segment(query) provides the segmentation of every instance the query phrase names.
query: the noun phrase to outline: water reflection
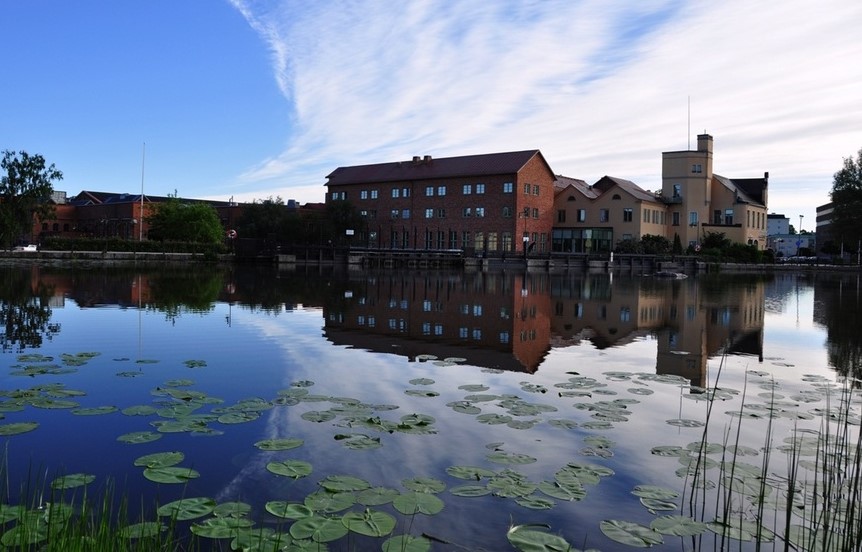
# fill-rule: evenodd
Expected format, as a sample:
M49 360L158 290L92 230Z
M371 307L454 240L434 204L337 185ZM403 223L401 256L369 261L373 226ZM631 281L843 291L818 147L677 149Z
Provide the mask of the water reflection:
M600 349L624 346L637 340L652 339L657 342L656 373L681 375L697 386L703 385L708 359L723 354L746 354L763 361L764 312L799 316L800 293L814 293L814 322L826 328L829 362L842 376L862 377L862 298L858 273L709 276L680 280L622 277L609 274L574 273L558 274L534 273L391 272L343 274L329 270L280 271L266 267L165 267L144 269L128 267L67 268L52 266L4 267L0 289L0 315L4 319L0 339L4 352L38 347L61 331L60 324L51 323L52 308L63 307L67 298L83 309L111 305L164 313L170 322L187 313L210 313L217 302L272 315L301 306L323 308L323 333L331 343L420 359L429 354L442 359L456 357L480 367L532 373L538 370L551 348L585 345Z

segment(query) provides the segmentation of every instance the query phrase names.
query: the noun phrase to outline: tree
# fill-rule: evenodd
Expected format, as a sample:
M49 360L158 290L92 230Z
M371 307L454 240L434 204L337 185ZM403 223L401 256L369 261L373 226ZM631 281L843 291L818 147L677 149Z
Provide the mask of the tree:
M16 152L5 150L0 161L0 219L0 243L7 248L33 227L33 216L43 219L50 217L53 211L53 205L49 202L54 191L52 182L63 179L62 173L52 164L46 167L45 159L40 155L31 155L24 151Z
M288 214L288 210L281 197L270 197L265 200L256 200L245 207L238 222L238 231L240 236L244 238L271 239L281 239L286 230L286 225Z
M844 159L843 168L834 174L833 185L830 195L833 205L832 234L837 242L845 244L845 249L855 250L862 239L862 149L859 150L856 161L852 156Z
M147 218L150 228L148 237L155 240L166 241L180 241L202 243L220 243L223 238L223 230L217 213L211 205L199 202L185 203L174 197L164 202L156 204L154 213Z

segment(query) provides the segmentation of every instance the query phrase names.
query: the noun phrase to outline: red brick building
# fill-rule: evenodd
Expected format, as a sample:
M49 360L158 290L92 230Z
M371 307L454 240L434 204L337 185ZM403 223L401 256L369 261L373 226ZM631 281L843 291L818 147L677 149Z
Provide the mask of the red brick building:
M326 202L346 200L358 209L368 225L349 238L352 245L376 248L439 250L452 249L493 254L524 251L525 246L536 253L549 251L553 212L555 175L539 150L520 151L434 159L430 155L405 161L337 168L328 175Z

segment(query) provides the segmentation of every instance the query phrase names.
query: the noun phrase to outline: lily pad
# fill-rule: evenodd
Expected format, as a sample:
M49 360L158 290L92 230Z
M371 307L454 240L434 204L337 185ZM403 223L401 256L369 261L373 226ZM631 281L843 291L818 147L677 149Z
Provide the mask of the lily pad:
M443 510L444 502L435 495L423 492L411 492L402 494L397 497L393 500L393 506L401 513L405 515L413 515L419 513L429 515L434 515Z
M406 479L402 481L402 485L406 488L414 492L429 493L433 494L443 492L446 488L446 484L439 480L427 477L416 477L411 479Z
M268 439L256 442L254 446L261 450L268 451L280 451L293 449L301 446L304 442L304 440L296 438L282 438L278 439Z
M95 480L97 476L90 474L76 473L74 474L70 474L59 477L51 482L51 487L56 490L67 489L85 486Z
M428 552L431 548L431 541L423 536L403 535L397 535L385 540L382 546L383 552Z
M311 464L307 462L299 460L287 460L279 462L271 462L266 465L267 470L277 475L298 479L307 476L312 473L313 469Z
M298 503L293 503L285 501L270 501L265 504L266 511L277 517L289 519L300 519L314 515L314 510L304 504Z
M371 537L382 537L388 535L394 530L396 523L395 518L388 513L367 509L363 512L349 512L342 516L342 524L350 531Z
M158 468L172 466L181 462L185 457L184 453L177 451L173 452L164 452L145 455L138 458L133 462L135 466L150 468Z
M40 425L36 422L17 422L19 423L0 424L0 436L10 436L29 432L35 430Z
M339 512L351 507L356 501L356 496L351 492L344 492L334 493L323 490L307 495L304 500L304 504L316 512L323 513L332 513Z
M316 515L311 517L302 518L293 523L290 528L290 533L293 538L298 539L310 539L318 543L329 542L337 540L345 536L348 532L348 528L342 523L341 519L324 517Z
M148 468L144 470L143 474L145 478L158 483L173 484L179 484L186 483L192 479L198 478L201 475L193 469L173 466L168 467Z
M122 435L117 438L117 441L129 444L140 444L154 441L163 437L163 435L159 433L148 431L141 431L137 432L133 432Z
M158 508L157 512L159 516L168 517L181 521L195 519L212 513L216 505L215 500L207 497L197 497L195 498L185 498L164 504Z
M707 526L705 523L698 521L686 516L676 515L670 515L668 516L662 516L655 519L651 522L650 528L662 534L681 537L694 536L701 534L707 530Z
M158 522L142 522L121 527L118 533L122 537L128 539L135 539L152 538L167 530L167 527Z
M663 538L661 534L648 527L635 523L618 520L606 520L601 522L600 529L605 536L617 542L635 547L641 547L646 548L654 545L663 544Z
M446 469L447 474L456 478L466 480L473 480L477 481L483 478L488 478L494 476L496 472L484 468L472 466L451 466Z
M244 502L234 501L229 502L225 502L217 505L213 511L213 515L217 517L243 518L250 514L252 510L252 508L250 504Z
M559 536L547 532L548 527L543 525L518 525L510 528L507 533L507 538L509 542L513 547L522 552L568 552L574 549L566 540Z
M357 502L365 506L376 506L390 503L400 494L398 490L386 487L379 486L377 487L373 487L363 490L357 494Z
M489 454L486 456L489 461L500 464L529 464L537 462L536 458L525 454L513 453L501 451L497 451Z

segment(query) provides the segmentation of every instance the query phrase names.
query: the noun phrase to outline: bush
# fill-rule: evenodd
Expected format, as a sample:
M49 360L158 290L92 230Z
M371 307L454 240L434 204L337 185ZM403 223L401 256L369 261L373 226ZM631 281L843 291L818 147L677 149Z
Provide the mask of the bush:
M58 251L97 251L130 252L177 253L200 253L215 258L216 255L228 252L224 244L205 244L190 242L166 241L138 241L113 238L69 238L51 237L43 240L41 244L41 250Z

